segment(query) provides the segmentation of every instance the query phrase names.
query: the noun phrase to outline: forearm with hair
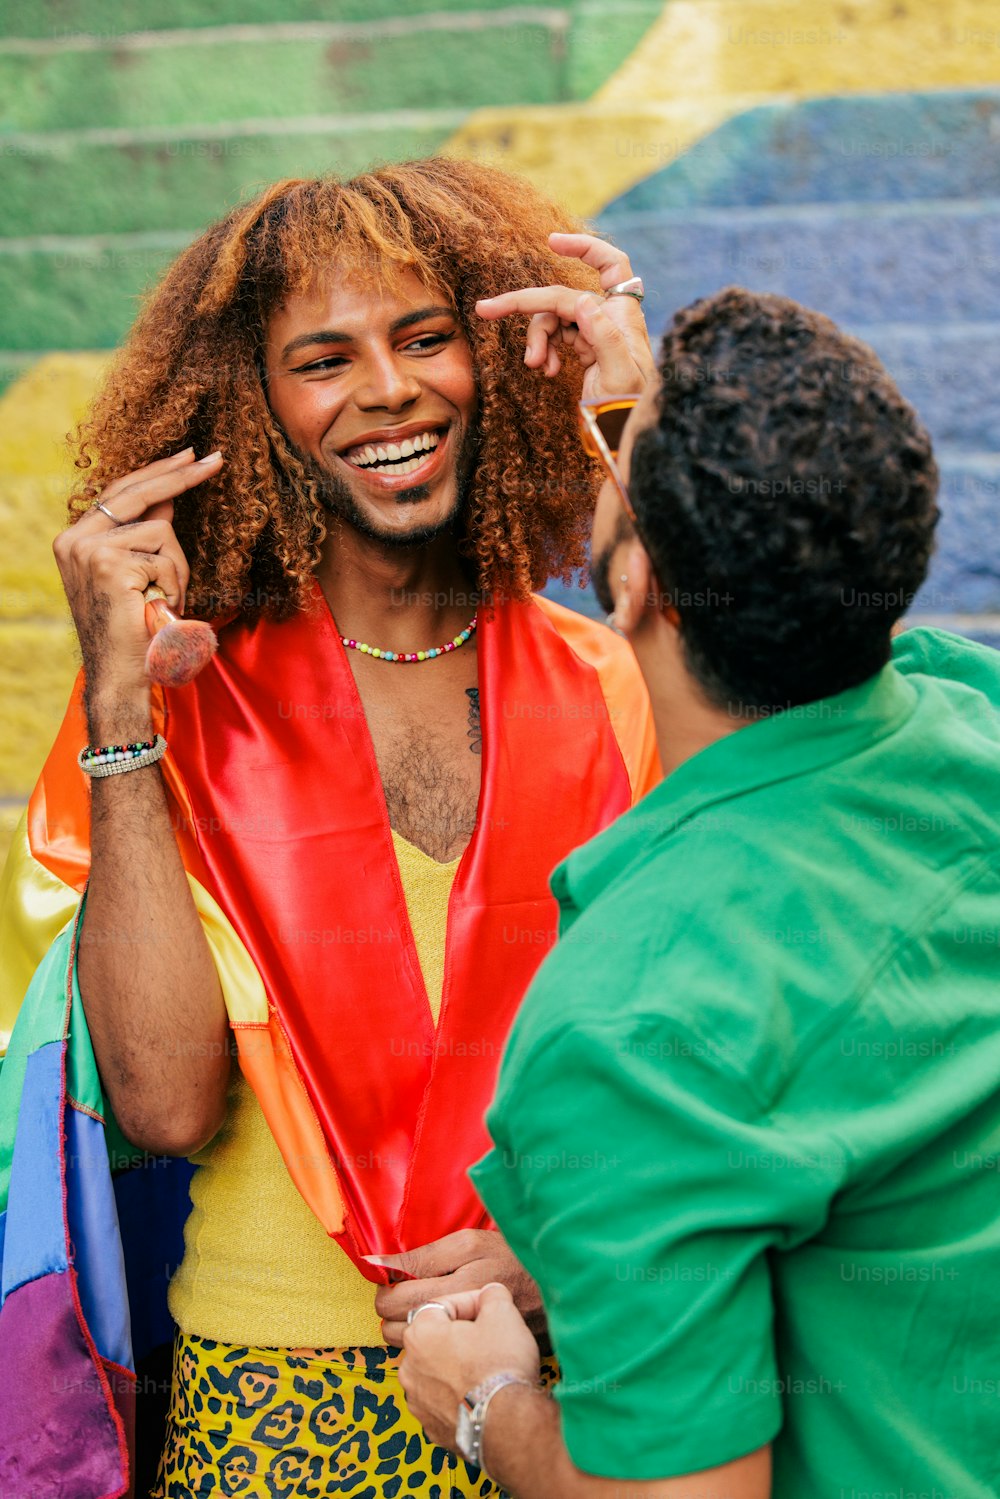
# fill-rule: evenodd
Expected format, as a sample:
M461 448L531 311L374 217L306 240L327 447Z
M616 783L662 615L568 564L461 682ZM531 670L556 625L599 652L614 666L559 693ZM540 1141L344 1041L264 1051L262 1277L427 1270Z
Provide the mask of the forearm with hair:
M91 873L79 948L79 984L104 1089L124 1134L134 1144L153 1153L189 1154L213 1136L222 1122L232 1051L225 1008L212 956L197 913L172 829L158 765L91 781ZM91 719L93 744L153 737L148 724L123 734L108 733L109 718Z
M770 1499L770 1453L767 1447L731 1463L683 1476L650 1480L603 1478L583 1472L573 1464L562 1437L559 1407L554 1399L516 1384L501 1389L492 1401L487 1415L483 1456L487 1472L514 1499Z

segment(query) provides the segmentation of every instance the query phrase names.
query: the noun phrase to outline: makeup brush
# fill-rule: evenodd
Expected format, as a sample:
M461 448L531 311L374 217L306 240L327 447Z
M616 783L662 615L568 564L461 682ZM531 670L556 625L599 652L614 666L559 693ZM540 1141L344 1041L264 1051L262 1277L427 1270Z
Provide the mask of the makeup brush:
M187 684L205 667L217 648L216 634L206 622L181 618L167 606L164 592L154 584L142 591L146 602L145 619L151 638L145 662L147 676L154 682L167 686L176 687Z

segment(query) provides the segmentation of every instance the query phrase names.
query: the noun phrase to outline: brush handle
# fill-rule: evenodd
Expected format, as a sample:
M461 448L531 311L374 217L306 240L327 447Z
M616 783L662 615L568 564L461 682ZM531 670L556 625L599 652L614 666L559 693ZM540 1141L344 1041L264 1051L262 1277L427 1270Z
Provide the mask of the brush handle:
M165 601L166 597L162 589L154 584L143 589L143 596L146 602L145 617L146 626L151 638L167 624L179 622L179 617L169 607Z

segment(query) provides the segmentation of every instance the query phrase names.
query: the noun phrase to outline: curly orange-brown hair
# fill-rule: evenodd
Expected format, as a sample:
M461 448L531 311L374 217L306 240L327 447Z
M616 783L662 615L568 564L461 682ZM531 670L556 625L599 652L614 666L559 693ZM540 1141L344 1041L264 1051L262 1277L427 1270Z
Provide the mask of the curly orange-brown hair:
M271 313L320 277L343 274L375 286L408 269L451 300L470 344L479 397L480 444L468 494L460 543L486 595L517 598L584 563L588 523L598 485L594 469L578 443L575 407L581 381L580 367L570 359L556 378L547 379L523 365L525 318L484 322L473 311L477 299L524 286L560 283L594 290L598 277L585 266L555 256L547 246L548 233L581 226L523 181L493 168L454 159L434 158L381 168L345 182L334 177L279 182L208 229L177 260L148 300L78 436L78 467L88 470L87 485L70 500L71 518L84 513L113 479L192 444L199 455L221 448L227 457L222 473L176 500L174 526L192 569L187 605L194 614L286 617L305 604L326 528L313 483L269 408L260 374L266 326Z

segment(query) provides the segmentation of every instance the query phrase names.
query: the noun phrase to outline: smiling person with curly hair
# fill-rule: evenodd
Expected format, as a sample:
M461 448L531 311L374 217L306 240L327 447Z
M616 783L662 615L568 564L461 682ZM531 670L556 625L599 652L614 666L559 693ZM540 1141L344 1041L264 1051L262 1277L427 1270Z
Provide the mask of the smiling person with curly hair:
M285 618L306 604L346 479L357 477L339 461L340 434L330 434L326 451L312 453L279 393L296 388L296 407L345 354L334 339L302 341L307 332L329 331L330 295L340 283L350 290L336 301L365 311L389 289L404 289L421 306L444 304L422 335L461 352L471 385L460 453L452 440L449 467L460 457L462 484L450 493L458 514L441 513L432 524L452 527L464 586L525 600L531 590L584 564L596 471L579 444L574 403L581 377L574 366L540 381L535 360L526 363L523 331L508 322L477 317L475 303L517 287L559 282L586 292L600 287L599 275L580 258L582 240L560 238L571 257L554 253L547 236L579 227L517 178L465 162L433 160L382 169L345 184L330 178L277 184L208 230L177 260L140 317L81 433L80 465L89 480L71 505L79 516L120 476L191 446L200 455L220 450L224 458L190 491L175 494L174 529L191 571L186 603L190 612ZM375 519L377 500L360 486L364 499L347 516L353 523L366 514L378 537L405 540L430 524L411 500ZM635 302L629 297L616 304L628 329L638 321ZM613 251L604 261L621 281L627 258Z
M80 434L84 487L55 549L83 652L83 680L33 800L10 891L45 886L45 902L11 901L16 1000L51 940L87 895L71 953L100 1078L86 1119L111 1113L133 1147L195 1161L182 1259L169 1288L178 1333L169 1428L157 1494L314 1492L492 1494L482 1475L426 1442L399 1394L395 1352L408 1311L438 1290L504 1280L540 1332L538 1293L491 1224L465 1173L485 1145L483 1119L508 1026L556 927L550 868L642 795L659 774L647 696L624 641L533 592L582 563L598 475L578 440L576 398L641 388L652 360L637 299L613 292L632 277L626 255L578 227L521 181L477 165L434 159L338 179L281 182L212 227L181 256L151 297ZM191 685L152 690L145 674L147 586L180 610L215 622L218 653ZM90 1471L119 1420L97 1378L87 1386L105 1435L78 1458ZM550 286L566 316L518 302L521 290ZM35 1024L53 963L40 969L24 1023ZM129 1357L87 1326L98 1354L119 1366ZM38 1411L24 1451L41 1464L32 1431L59 1427ZM73 1456L62 1447L59 1481L75 1494Z

